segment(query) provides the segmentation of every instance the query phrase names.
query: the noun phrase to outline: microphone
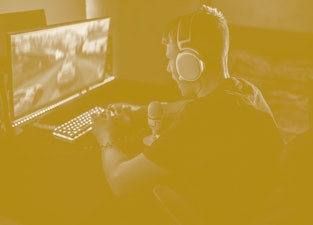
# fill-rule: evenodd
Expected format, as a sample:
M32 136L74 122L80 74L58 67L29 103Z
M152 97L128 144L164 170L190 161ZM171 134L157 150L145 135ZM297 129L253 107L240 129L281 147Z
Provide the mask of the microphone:
M150 146L155 140L159 138L159 131L162 127L163 112L163 108L161 103L157 101L152 101L148 106L148 125L151 129L152 130L152 134L144 138L143 141L145 145Z

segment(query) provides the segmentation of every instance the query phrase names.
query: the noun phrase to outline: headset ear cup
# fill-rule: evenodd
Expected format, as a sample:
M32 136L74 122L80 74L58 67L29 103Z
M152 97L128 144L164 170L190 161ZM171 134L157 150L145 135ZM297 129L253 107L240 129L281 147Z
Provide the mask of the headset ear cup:
M176 69L179 76L180 80L191 81L195 81L200 78L201 74L202 74L205 66L204 63L195 52L189 50L185 50L177 54L176 59Z

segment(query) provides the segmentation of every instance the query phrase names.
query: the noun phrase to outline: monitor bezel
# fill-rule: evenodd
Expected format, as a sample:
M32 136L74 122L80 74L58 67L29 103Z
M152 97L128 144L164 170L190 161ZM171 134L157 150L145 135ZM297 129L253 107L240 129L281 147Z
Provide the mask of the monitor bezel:
M7 59L8 77L8 93L9 113L10 123L12 127L20 127L35 121L36 119L40 119L46 114L52 112L63 105L73 101L73 100L78 99L84 96L88 93L94 90L99 88L115 79L111 70L111 74L109 74L107 70L107 63L109 63L108 56L111 46L107 46L106 56L106 60L104 62L104 71L103 80L98 80L91 84L86 85L74 91L67 94L61 98L56 99L51 102L41 106L37 109L33 109L30 111L17 116L15 116L14 105L14 101L13 72L11 64L12 63L11 44L11 37L15 35L34 32L44 30L54 29L54 28L70 26L83 23L86 23L99 20L109 20L108 35L108 45L111 41L112 36L111 33L111 17L97 17L88 19L74 21L62 23L49 25L42 27L33 28L29 29L24 29L17 31L11 32L7 32L7 51L8 55Z

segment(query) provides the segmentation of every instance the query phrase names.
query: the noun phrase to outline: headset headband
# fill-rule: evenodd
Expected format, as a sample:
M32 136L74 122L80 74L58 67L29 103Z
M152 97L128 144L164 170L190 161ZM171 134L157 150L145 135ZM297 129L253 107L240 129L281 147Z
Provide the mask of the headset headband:
M180 51L186 48L181 47L185 44L190 42L191 40L191 30L194 17L199 13L191 13L191 14L183 16L180 20L178 25L177 34L177 44L178 48Z
M183 47L183 45L191 42L191 31L192 25L194 18L198 13L191 13L182 17L179 21L177 29L177 46L179 51L176 57L176 69L179 76L178 79L188 81L195 81L200 78L205 66L203 61L202 61L198 51L191 47Z

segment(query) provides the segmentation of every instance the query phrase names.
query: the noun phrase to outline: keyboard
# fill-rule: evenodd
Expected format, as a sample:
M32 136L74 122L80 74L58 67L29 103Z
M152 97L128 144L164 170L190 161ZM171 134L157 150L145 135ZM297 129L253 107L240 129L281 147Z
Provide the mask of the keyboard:
M81 137L85 134L92 130L92 120L91 116L94 114L103 113L106 109L96 106L81 114L73 118L54 128L53 133L52 133L54 136L63 140L72 142Z

